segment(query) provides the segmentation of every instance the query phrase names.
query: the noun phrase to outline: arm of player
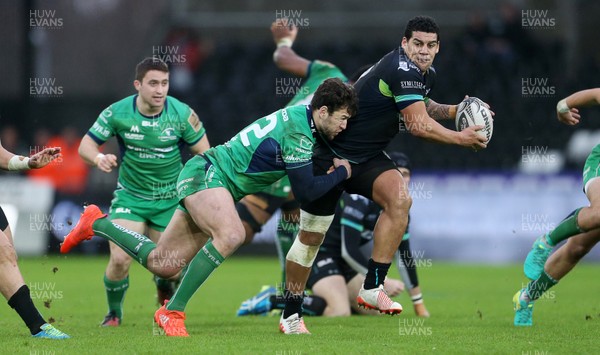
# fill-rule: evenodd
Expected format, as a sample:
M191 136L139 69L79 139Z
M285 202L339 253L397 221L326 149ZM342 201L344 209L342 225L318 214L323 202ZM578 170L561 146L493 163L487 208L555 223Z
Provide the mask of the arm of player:
M455 119L456 115L457 105L440 104L429 98L425 100L426 109L429 116L435 120L446 120Z
M441 143L452 144L479 149L486 148L486 138L476 132L485 126L471 126L459 132L453 131L445 128L429 116L424 101L416 101L401 110L404 120L405 125L411 134L421 138Z
M294 25L288 25L288 20L284 18L285 19L279 19L272 23L271 28L273 39L277 47L273 55L273 59L278 68L299 77L307 77L310 62L309 60L298 55L291 47L296 38L298 31L297 27Z
M60 152L62 148L58 147L54 147L46 148L30 157L26 157L15 155L4 148L0 142L0 169L5 170L24 170L41 168L47 165L52 161L62 156Z
M306 203L317 199L326 193L341 182L350 177L351 173L351 169L349 163L345 160L334 160L335 169L332 172L325 175L313 176L313 167L312 162L301 167L293 168L286 170L289 178L293 193L297 201L301 203Z
M600 105L600 88L595 88L593 89L589 89L576 92L558 102L556 110L557 110L557 117L560 122L569 125L574 125L578 124L581 117L580 116L578 108L589 106Z
M99 150L99 144L94 141L90 136L86 134L81 140L78 152L84 161L90 165L95 166L100 170L107 173L111 172L113 167L117 167L117 160L116 156L112 154L108 154L104 155Z
M208 140L206 133L198 142L191 146L189 148L192 153L196 155L204 152L209 149L210 149L210 144Z

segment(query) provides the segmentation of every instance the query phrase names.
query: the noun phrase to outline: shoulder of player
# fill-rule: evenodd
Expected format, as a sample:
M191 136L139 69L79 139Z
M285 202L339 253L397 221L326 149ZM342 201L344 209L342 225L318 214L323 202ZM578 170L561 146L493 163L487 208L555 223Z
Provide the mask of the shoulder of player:
M177 116L180 120L187 120L192 111L191 107L185 103L172 96L167 96L166 100L165 109L168 114Z

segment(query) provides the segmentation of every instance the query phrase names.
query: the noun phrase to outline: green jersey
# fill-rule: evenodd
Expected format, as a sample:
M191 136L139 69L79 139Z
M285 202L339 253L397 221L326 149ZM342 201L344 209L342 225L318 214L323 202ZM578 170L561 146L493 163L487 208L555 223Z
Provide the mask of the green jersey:
M137 108L136 103L137 95L132 95L111 105L101 113L94 124L87 133L97 144L102 145L109 137L116 136L120 147L122 160L120 165L118 182L119 186L142 198L149 199L169 199L176 195L176 184L178 175L183 166L180 151L181 141L191 145L195 144L205 135L205 129L195 113L189 106L168 95L163 110L158 116L150 117L141 114Z
M343 82L347 81L346 76L342 73L340 69L331 63L317 60L313 60L309 65L306 80L301 88L286 106L301 105L309 105L312 98L319 85L329 78L340 78Z
M331 63L315 60L310 63L305 81L303 85L292 99L286 106L287 107L297 105L309 105L314 94L320 84L328 78L339 78L343 81L347 81L346 76L342 73L340 69ZM287 197L290 190L290 185L288 177L286 176L279 182L261 192L280 197Z
M312 148L314 141L313 132L316 132L312 115L312 111L309 106L300 105L285 108L259 119L242 130L229 141L222 145L212 148L205 153L206 157L218 168L222 171L227 184L236 191L230 191L236 200L246 195L258 192L272 184L286 175L286 170L302 167L311 164Z

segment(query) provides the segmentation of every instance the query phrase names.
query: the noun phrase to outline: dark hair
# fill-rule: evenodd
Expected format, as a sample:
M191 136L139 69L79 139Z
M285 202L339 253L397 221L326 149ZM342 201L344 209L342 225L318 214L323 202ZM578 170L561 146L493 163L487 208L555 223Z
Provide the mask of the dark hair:
M415 31L429 33L435 33L437 36L437 40L440 41L440 30L437 24L433 18L426 16L418 16L411 19L407 24L405 30L404 36L407 40L410 39Z
M164 72L169 74L169 69L166 63L160 59L156 57L147 57L136 65L136 74L135 79L141 82L148 71L152 70L156 70Z
M317 88L311 101L311 105L313 109L317 109L323 106L327 106L329 115L338 110L346 108L350 116L354 116L358 110L358 99L354 89L352 86L343 82L338 78L328 78Z
M372 64L368 64L362 66L358 69L349 77L348 82L352 84L356 82L361 76L361 75L374 65Z
M407 155L403 153L395 151L391 151L387 153L391 160L395 163L398 168L405 168L409 170L410 172L411 168L411 163Z

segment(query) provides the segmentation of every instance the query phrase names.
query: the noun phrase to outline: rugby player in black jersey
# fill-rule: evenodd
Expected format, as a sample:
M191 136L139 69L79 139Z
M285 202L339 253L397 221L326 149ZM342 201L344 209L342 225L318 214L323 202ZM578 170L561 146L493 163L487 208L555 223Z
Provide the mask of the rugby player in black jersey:
M408 21L400 47L387 54L361 77L355 84L359 100L359 112L349 123L347 129L331 141L318 140L314 148L313 159L315 174L326 174L330 168L331 157L341 157L351 162L353 170L352 178L345 181L319 199L301 206L300 233L286 258L286 303L282 320L292 324L302 320L302 302L304 288L316 255L334 215L336 205L343 191L361 195L377 203L383 210L377 221L374 232L374 245L365 280L357 298L358 305L390 314L399 314L403 306L387 297L383 284L395 252L399 246L408 222L408 212L412 202L400 173L383 151L399 130L400 119L411 134L434 142L459 145L476 150L486 148L487 139L476 133L484 126L471 126L460 132L453 131L445 128L435 120L455 119L457 105L439 104L427 97L434 84L436 73L431 65L440 47L439 28L432 18L419 16Z

